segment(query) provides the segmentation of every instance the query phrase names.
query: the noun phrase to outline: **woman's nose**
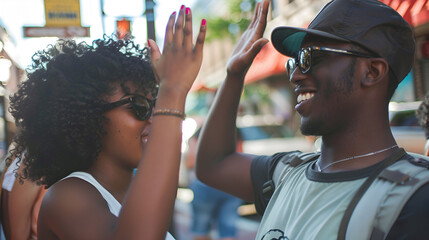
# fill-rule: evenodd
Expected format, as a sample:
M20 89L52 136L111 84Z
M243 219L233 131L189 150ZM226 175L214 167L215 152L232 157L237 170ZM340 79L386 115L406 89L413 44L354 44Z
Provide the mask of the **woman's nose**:
M150 116L147 120L148 123L151 124L152 124L153 119L153 115L150 115Z

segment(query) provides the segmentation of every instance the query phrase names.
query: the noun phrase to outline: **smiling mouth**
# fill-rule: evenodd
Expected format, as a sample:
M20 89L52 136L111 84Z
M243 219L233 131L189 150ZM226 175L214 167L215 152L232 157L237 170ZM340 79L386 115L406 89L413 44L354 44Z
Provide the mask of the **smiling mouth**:
M313 96L314 98L315 93L311 92L302 92L304 93L300 93L297 98L297 102L298 104L304 101L311 99Z

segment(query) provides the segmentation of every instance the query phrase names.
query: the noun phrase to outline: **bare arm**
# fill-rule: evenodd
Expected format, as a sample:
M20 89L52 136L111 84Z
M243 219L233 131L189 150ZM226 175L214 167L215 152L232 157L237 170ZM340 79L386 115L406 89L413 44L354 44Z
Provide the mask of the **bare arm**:
M269 40L262 38L266 25L269 0L265 0L257 4L253 18L251 23L236 46L227 64L227 76L220 88L211 109L207 120L204 125L202 130L197 153L197 174L198 178L207 184L234 195L248 201L253 201L253 193L250 176L250 171L251 161L255 156L237 153L236 146L235 122L240 98L244 83L244 78L255 57L260 50Z
M13 188L11 192L5 192L8 190L3 190L8 196L8 204L7 208L8 215L8 219L3 219L5 234L12 239L22 240L26 240L31 238L32 221L33 213L36 203L38 197L42 187L35 184L25 179L21 184L17 179L14 184ZM18 171L21 172L22 168L20 167Z
M124 202L118 221L116 235L118 239L164 239L170 222L177 190L181 143L181 129L182 119L174 116L159 115L154 116L150 138L132 184ZM182 9L175 23L176 14L172 14L167 25L164 47L162 55L154 41L150 41L153 65L157 78L160 82L160 88L155 109L170 109L184 111L185 99L201 67L203 47L206 29L205 23L201 25L195 46L192 41L192 17L190 9Z

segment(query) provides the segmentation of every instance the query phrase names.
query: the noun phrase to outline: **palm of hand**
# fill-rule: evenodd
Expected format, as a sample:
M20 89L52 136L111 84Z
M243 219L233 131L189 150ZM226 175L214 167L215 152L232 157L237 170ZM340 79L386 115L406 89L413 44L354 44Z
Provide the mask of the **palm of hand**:
M184 92L188 92L192 85L200 69L202 62L202 53L206 29L205 20L201 26L195 45L192 42L192 16L189 8L179 10L179 16L175 22L176 13L172 14L167 25L163 53L161 54L158 47L154 41L150 40L149 42L151 47L152 61L153 68L157 79L163 86L173 89L176 89Z
M174 87L189 89L191 88L193 81L196 77L200 69L202 62L202 54L196 54L191 48L190 52L181 46L178 47L173 44L168 45L170 46L164 46L164 53L160 59L154 64L154 68L156 72L157 77L161 83L170 85ZM164 82L165 79L169 79L168 83Z
M244 32L232 53L227 63L227 71L229 75L244 78L254 59L259 52L262 48L269 40L262 38L264 32L266 27L267 16L268 10L269 1L266 0L257 4L254 15L248 29Z

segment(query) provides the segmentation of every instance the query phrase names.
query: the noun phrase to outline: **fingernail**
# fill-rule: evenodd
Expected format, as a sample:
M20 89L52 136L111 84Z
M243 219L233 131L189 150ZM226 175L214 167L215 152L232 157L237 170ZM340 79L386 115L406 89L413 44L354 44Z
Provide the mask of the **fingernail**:
M149 49L151 47L150 40L148 40L147 42Z
M181 5L181 10L183 10L184 6L185 5Z
M190 12L190 8L186 8L186 14L189 14Z
M176 14L176 11L175 11L171 14L174 15Z
M202 19L202 25L205 26L206 24L206 19Z

